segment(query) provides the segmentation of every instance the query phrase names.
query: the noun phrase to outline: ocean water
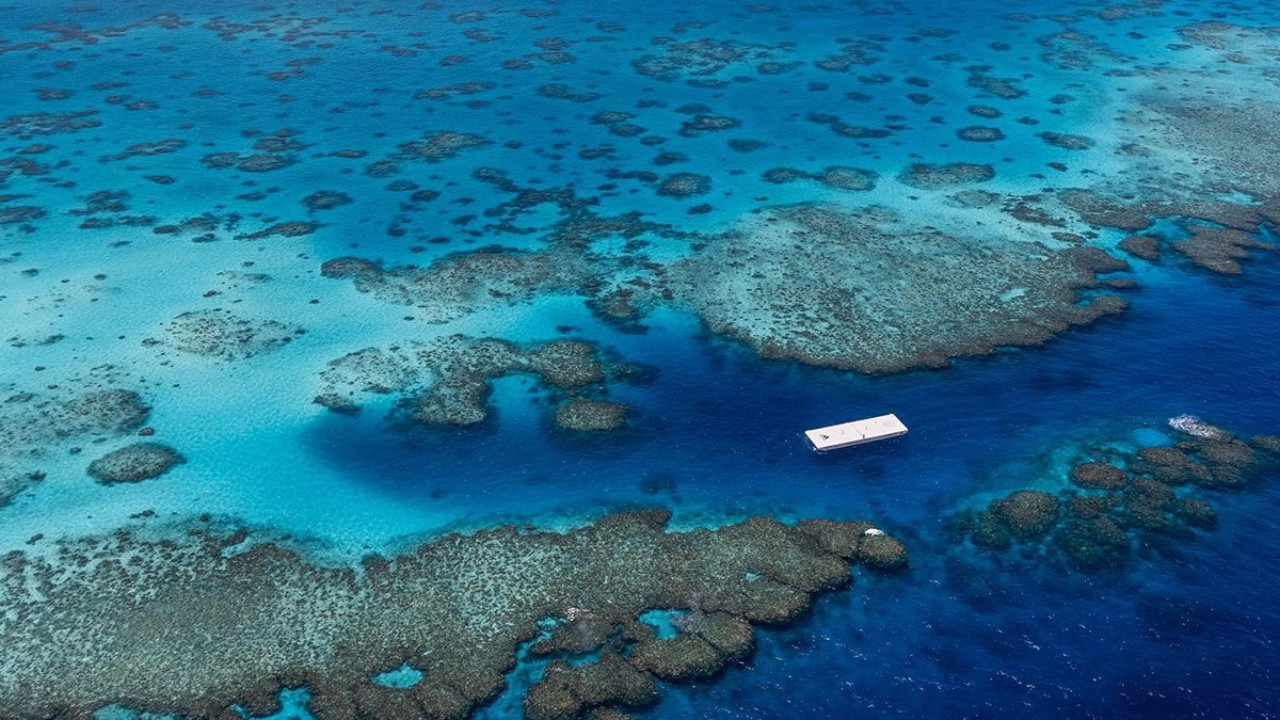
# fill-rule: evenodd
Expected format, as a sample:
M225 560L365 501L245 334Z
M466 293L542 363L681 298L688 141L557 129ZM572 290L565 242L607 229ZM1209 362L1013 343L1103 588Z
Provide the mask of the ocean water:
M563 213L551 204L518 210L507 229L491 227L485 212L513 197L472 173L496 167L521 188L569 189L603 217L633 212L686 233L721 233L763 209L798 203L888 207L918 225L1058 248L1060 226L1018 222L995 206L978 210L896 179L910 162L992 164L995 179L972 187L1013 199L1082 186L1158 197L1150 164L1168 167L1167 180L1215 199L1260 204L1276 196L1217 186L1213 137L1163 141L1142 124L1152 111L1140 102L1170 84L1225 99L1275 104L1275 39L1233 31L1225 49L1187 42L1178 29L1213 20L1253 29L1280 25L1280 6L1145 2L1107 14L1105 3L894 2L657 5L589 2L300 3L135 1L96 5L17 0L0 12L0 76L6 89L0 152L0 383L6 393L99 387L112 372L153 407L148 424L188 460L155 481L103 487L85 476L86 460L128 442L119 438L75 456L54 442L39 459L44 477L0 507L0 553L23 548L33 535L73 538L113 532L146 511L178 521L208 514L284 537L328 563L394 551L423 538L510 522L569 528L619 508L669 507L675 527L719 524L748 516L870 518L907 543L911 568L891 577L863 573L792 626L760 632L757 653L713 680L668 688L649 718L1130 717L1268 718L1280 715L1280 599L1280 486L1269 476L1241 490L1207 495L1220 514L1216 529L1139 548L1124 568L1095 573L978 550L956 539L948 518L1019 488L1060 489L1068 466L1096 449L1166 442L1166 419L1188 412L1243 436L1280 433L1280 254L1256 251L1239 276L1208 273L1165 247L1160 263L1130 259L1129 311L1032 347L956 359L946 367L872 376L762 358L677 305L655 308L635 333L603 321L575 294L548 292L515 303L481 297L443 324L320 273L323 261L354 254L393 267L428 264L491 245L536 252ZM314 404L327 362L359 349L428 341L456 333L534 343L567 336L592 341L646 370L639 381L610 384L608 397L633 409L625 429L583 436L553 426L553 397L525 375L494 382L491 420L470 428L411 427L387 419L396 397L374 397L354 416ZM180 313L217 309L306 329L268 352L234 360L180 351L166 328ZM819 456L804 443L803 429L891 411L912 428L905 438ZM645 76L634 65L676 43L710 39L750 45L748 60ZM392 175L368 167L439 131L477 133L490 143L433 161L398 160ZM814 174L833 164L876 172L875 188L855 193L806 180L774 184L763 173L782 166ZM665 197L635 172L704 174L711 191L692 197ZM293 163L266 173L210 166L210 153L287 155ZM519 717L521 693L539 670L522 665L484 719ZM672 263L693 253L693 239L645 233L649 259ZM1068 221L1079 242L1113 252L1126 232ZM971 86L973 72L1016 80L1024 96L998 99ZM22 115L90 111L94 126L45 134L49 121ZM814 65L859 40L871 60L837 72ZM843 138L813 114L890 132L886 137ZM236 238L281 222L319 222L307 235ZM310 213L300 201L320 189L348 194L351 203ZM82 210L96 191L128 192L125 209ZM697 114L735 118L729 130L679 132ZM966 142L954 133L969 124L1000 128L1002 141ZM152 231L208 212L218 216L212 230ZM1038 133L1087 135L1088 151L1052 147ZM618 134L592 117L616 110L642 130ZM133 145L172 139L174 151L113 159ZM590 246L601 258L623 255L616 235ZM1272 131L1259 129L1258 154L1276 153ZM1176 241L1188 233L1175 219L1156 227ZM40 216L8 222L13 207L40 207ZM999 118L977 117L967 106L997 106ZM469 91L419 92L477 82ZM1150 155L1125 150L1141 136Z

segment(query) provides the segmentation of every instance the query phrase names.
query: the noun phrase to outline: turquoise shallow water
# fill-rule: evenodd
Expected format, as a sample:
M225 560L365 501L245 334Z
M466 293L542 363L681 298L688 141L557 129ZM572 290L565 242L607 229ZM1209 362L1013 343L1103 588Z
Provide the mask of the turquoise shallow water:
M314 553L339 562L445 531L516 521L561 528L623 507L668 506L681 526L752 516L874 518L912 549L911 570L897 578L859 578L852 590L823 598L798 626L763 633L756 655L718 680L676 690L647 717L887 717L1275 717L1280 563L1268 549L1280 536L1274 477L1234 494L1217 494L1218 529L1142 548L1123 570L1083 576L1052 563L1026 566L955 545L944 518L1020 487L1050 486L1082 448L1148 442L1169 417L1188 412L1244 435L1280 432L1280 260L1260 252L1238 277L1211 276L1170 253L1156 266L1135 261L1129 312L1032 348L958 360L946 368L872 377L761 359L679 309L656 310L643 333L625 333L594 316L579 297L548 294L520 304L486 303L441 326L320 275L322 261L352 254L400 267L494 244L534 250L559 216L545 205L514 218L515 233L486 227L485 210L511 198L471 175L478 166L499 168L521 187L570 188L602 214L634 212L689 232L720 232L756 209L787 203L884 204L924 224L1048 238L1052 229L1017 227L995 209L975 220L939 193L916 191L894 178L911 161L991 163L997 177L981 189L1016 196L1102 183L1123 186L1136 175L1120 146L1134 138L1114 118L1160 82L1220 82L1222 95L1248 93L1274 55L1227 75L1215 50L1180 46L1179 27L1213 18L1250 26L1276 25L1274 8L1171 2L1106 21L1093 3L1016 8L1028 18L1008 18L1006 3L774 6L707 3L678 8L568 3L544 6L223 3L174 7L147 0L85 8L49 2L11 2L0 21L7 117L92 110L93 127L44 135L45 119L10 120L4 129L0 209L39 206L44 216L0 225L0 380L8 391L77 386L109 364L145 394L158 435L188 460L157 481L104 488L84 476L84 458L59 450L41 461L47 477L0 509L0 552L20 548L33 535L109 533L146 509L180 521L205 512L299 539ZM647 368L643 381L611 387L610 397L634 409L626 429L583 437L553 427L546 393L521 376L495 383L492 421L469 429L410 428L385 420L389 397L350 417L312 403L326 362L354 350L460 333L535 342L563 336L563 328ZM150 344L178 313L218 307L307 329L273 352L228 362ZM912 428L905 439L819 457L803 444L802 429L892 410ZM647 78L632 65L670 45L664 38L750 43L750 61ZM406 143L443 130L478 133L492 143L383 177L367 168ZM877 172L876 188L856 194L811 182L769 183L762 173L778 166L816 172L835 164ZM262 173L208 167L210 152L259 153L272 136L293 165ZM632 172L706 174L712 191L693 198L664 197ZM983 98L966 81L980 63L991 76L1018 78L1024 98ZM211 243L151 229L206 213L219 216ZM875 62L832 73L812 65L858 39ZM516 717L520 691L538 672L524 667L484 718ZM1127 65L1072 35L1079 57L1043 56L1066 30L1138 59ZM311 235L234 239L282 221L318 221ZM841 138L812 114L893 132L886 138ZM1087 134L1097 145L1083 154L1042 143L1042 131ZM682 124L698 113L736 118L738 128L680 134ZM320 189L348 193L352 203L310 213L299 201ZM94 191L127 191L126 209L79 212ZM655 260L688 256L689 240L647 236ZM111 159L131 145L180 138L176 152ZM999 127L1006 140L980 144L955 137L966 124ZM634 137L589 120L601 111L630 112ZM467 82L485 83L478 92L431 100L417 93ZM1111 250L1124 233L1101 229L1087 242ZM1000 118L980 118L965 108L976 102L1000 107ZM547 97L559 84L592 100ZM108 30L82 36L47 21ZM729 139L764 142L747 153ZM84 229L89 216L114 224Z

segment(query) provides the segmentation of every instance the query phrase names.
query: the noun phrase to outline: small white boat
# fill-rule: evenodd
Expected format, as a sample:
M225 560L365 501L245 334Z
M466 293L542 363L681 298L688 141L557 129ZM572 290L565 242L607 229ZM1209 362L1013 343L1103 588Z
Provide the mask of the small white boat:
M833 450L906 435L908 429L893 413L876 417L848 422L836 425L804 431L806 436L812 444L815 450L822 451Z

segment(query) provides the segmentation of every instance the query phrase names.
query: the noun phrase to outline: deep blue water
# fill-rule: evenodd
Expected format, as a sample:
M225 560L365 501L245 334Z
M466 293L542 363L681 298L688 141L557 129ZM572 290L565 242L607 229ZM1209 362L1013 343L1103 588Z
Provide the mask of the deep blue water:
M1131 84L1098 55L1092 70L1066 71L1043 64L1038 39L1071 25L1140 57L1143 68L1218 67L1199 53L1174 53L1178 26L1223 15L1239 24L1275 24L1276 9L1187 2L1120 24L1090 17L1091 3L1018 5L1035 20L1006 21L1007 2L903 3L908 15L861 14L876 3L756 12L731 2L676 7L564 2L555 17L528 20L501 2L480 26L499 41L470 40L442 17L483 4L451 4L437 15L401 4L169 6L150 0L73 11L48 2L18 2L2 9L0 37L11 43L48 36L27 23L72 17L89 27L126 24L169 9L197 20L190 30L139 29L126 36L0 55L0 80L12 91L2 115L95 108L103 126L73 134L3 140L6 157L46 141L48 174L4 177L0 192L48 210L32 230L0 225L0 250L22 254L0 268L0 317L14 338L66 334L58 344L0 347L4 384L37 388L109 362L142 379L159 425L191 460L155 486L91 488L71 465L0 512L5 542L16 544L54 520L70 534L108 530L145 506L183 516L211 510L347 549L393 549L410 538L513 520L561 527L620 507L669 506L677 524L712 524L746 516L870 518L905 541L913 556L907 572L885 578L858 572L852 589L822 597L795 627L760 632L759 652L715 681L674 689L645 718L1123 717L1269 718L1280 715L1280 637L1280 484L1271 477L1238 492L1206 495L1219 510L1219 528L1139 549L1123 569L1094 574L1070 573L1060 561L994 556L954 542L946 518L1016 488L1061 486L1066 465L1100 447L1161 438L1167 418L1188 412L1243 436L1280 433L1280 256L1259 252L1240 277L1213 276L1169 255L1156 267L1135 260L1129 312L1034 347L957 360L946 368L872 377L763 360L676 310L658 311L643 334L622 333L592 317L578 298L553 297L460 320L458 331L546 341L560 324L650 369L642 381L609 390L636 411L625 431L586 439L552 428L543 395L521 377L496 383L493 421L464 431L390 425L376 403L354 418L323 412L310 402L325 362L353 350L453 331L403 320L408 310L359 296L347 283L318 278L319 262L352 252L398 266L492 243L536 248L541 235L469 235L457 217L508 198L470 177L475 166L499 166L523 186L566 187L597 197L602 214L635 210L690 230L713 231L770 202L863 202L810 184L769 185L761 171L783 165L814 171L837 162L893 175L908 161L989 161L1000 169L992 190L1019 194L1119 178L1109 115ZM878 64L843 73L726 71L727 88L709 89L640 77L628 65L667 35L798 45L779 59L812 62L836 51L845 36L886 35ZM85 231L68 211L97 189L128 189L133 210L172 222L207 211L243 213L245 229L304 216L297 201L317 189L345 190L356 201L319 216L324 225L309 237L193 244L129 228ZM224 301L244 312L301 323L309 332L278 353L235 365L157 357L138 342L179 313ZM442 128L484 133L495 145L437 164L412 165L395 178L371 178L361 170L402 143ZM803 429L891 411L912 428L904 439L818 456L804 444ZM249 152L256 138L289 127L308 145L293 168L257 175L205 168L199 158L214 151ZM283 43L278 28L223 41L198 26L216 15L239 19L321 14L352 34ZM1027 98L999 102L1000 120L973 118L964 65L991 62L998 77L1026 73ZM706 172L716 192L687 202L657 196L641 182L607 177L610 170ZM678 106L696 101L744 121L741 131L681 138ZM903 126L889 141L855 143L803 118L810 112L834 112L850 122ZM578 61L503 72L501 60L538 52L534 39L568 37ZM586 121L599 110L625 110L666 144L648 147ZM413 100L419 89L478 79L496 83L476 104ZM1088 132L1102 147L1081 161L1034 138L1041 130ZM169 136L189 141L178 153L103 163L98 157ZM940 218L941 199L913 200L887 182L867 200ZM384 188L397 177L443 192L432 205L406 209L404 193ZM960 143L953 129L976 122L1001 127L1007 144ZM519 688L537 675L518 670L511 692L481 714L492 719L516 716ZM223 289L225 272L255 270L276 278L261 289ZM583 105L536 94L548 82L603 95ZM933 105L906 100L901 77L927 75ZM729 135L772 143L751 155L726 149ZM322 59L289 80L268 77L307 56ZM661 150L684 152L689 161L656 168L651 158ZM158 100L159 108L131 110L106 95ZM614 157L594 165L577 151L606 144ZM521 219L537 232L555 221L548 211ZM947 38L913 35L927 25L958 30ZM75 90L67 100L36 99L48 87ZM338 148L369 151L357 162L329 157ZM1068 161L1070 172L1043 176L1049 160ZM1080 101L1050 106L1044 99L1064 91ZM686 206L705 200L713 211L690 216ZM1093 242L1109 249L1122 235L1107 232ZM851 105L846 92L868 92L870 103ZM673 30L687 20L707 20L706 29ZM171 172L171 187L140 178ZM883 71L892 85L856 79ZM952 50L965 62L931 59ZM126 88L90 89L113 79ZM653 252L680 254L677 242Z

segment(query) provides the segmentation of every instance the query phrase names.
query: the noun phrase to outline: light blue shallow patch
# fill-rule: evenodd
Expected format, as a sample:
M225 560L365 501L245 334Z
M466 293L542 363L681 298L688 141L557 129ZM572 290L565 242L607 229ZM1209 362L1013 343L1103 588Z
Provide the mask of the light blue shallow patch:
M689 615L689 610L665 609L650 609L637 616L640 621L652 626L656 629L658 639L672 639L681 633L676 623Z
M315 720L305 706L311 697L310 692L304 688L282 690L278 697L281 707L280 711L272 715L262 718L258 720Z
M406 663L398 668L374 675L371 679L375 684L390 688L405 689L412 687L422 680L424 673L420 670L412 667Z

